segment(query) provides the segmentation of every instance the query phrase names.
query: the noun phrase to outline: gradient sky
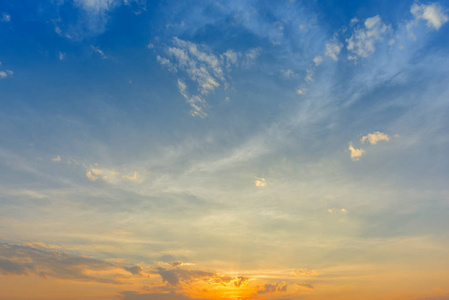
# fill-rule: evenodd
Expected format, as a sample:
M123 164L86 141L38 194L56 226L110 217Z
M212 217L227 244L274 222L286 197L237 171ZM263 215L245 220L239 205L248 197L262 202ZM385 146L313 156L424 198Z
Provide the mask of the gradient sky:
M66 0L0 0L0 299L80 299L151 300L344 299L449 300L449 1L433 1L230 0L224 1Z

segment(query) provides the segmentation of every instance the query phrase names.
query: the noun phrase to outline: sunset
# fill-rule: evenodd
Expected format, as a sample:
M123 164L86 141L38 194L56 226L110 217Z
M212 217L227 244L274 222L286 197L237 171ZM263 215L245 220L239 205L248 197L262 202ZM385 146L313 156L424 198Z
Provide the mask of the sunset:
M0 300L378 300L449 300L449 1L333 0L0 0Z

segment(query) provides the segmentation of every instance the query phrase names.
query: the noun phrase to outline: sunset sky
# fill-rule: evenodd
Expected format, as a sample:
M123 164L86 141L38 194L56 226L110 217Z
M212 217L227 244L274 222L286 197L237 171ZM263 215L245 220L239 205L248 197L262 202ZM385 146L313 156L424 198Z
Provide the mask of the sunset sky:
M380 300L449 300L449 2L390 0L222 0L0 0L0 300L261 300Z

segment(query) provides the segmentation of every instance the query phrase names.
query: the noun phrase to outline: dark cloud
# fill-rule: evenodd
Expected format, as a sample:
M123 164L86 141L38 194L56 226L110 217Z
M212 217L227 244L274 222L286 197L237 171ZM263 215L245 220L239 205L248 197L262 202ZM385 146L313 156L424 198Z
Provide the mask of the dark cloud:
M262 286L262 287L258 289L257 294L262 294L280 292L286 292L287 290L288 284L284 282L277 282L279 283L271 284L266 284Z
M122 295L122 299L120 300L192 300L192 298L183 295L171 293L170 294L160 293L145 293L141 294L134 292L131 291L127 292L123 292Z
M141 275L142 269L140 266L133 266L131 267L124 267L124 269L134 275Z
M315 288L309 283L296 283L295 285L299 287L300 288L313 290Z
M116 279L86 275L85 270L98 271L105 271L119 268L127 271L134 275L138 275L143 270L138 266L127 267L110 263L105 261L60 251L55 251L44 248L36 248L26 245L0 244L0 272L5 275L18 275L35 274L45 277L47 276L64 279L70 279L82 281L90 281L113 284L122 284Z
M176 269L166 269L161 267L157 267L155 272L161 276L163 281L173 286L179 286L181 282L190 283L193 281L201 281L209 283L216 283L226 285L233 283L237 288L248 283L249 278L241 276L236 277L226 276L221 275L211 272L201 270L193 269L183 269L175 265Z
M9 275L11 274L18 275L22 275L27 274L27 269L31 267L32 266L25 266L18 263L16 263L7 259L0 258L0 272L5 275Z

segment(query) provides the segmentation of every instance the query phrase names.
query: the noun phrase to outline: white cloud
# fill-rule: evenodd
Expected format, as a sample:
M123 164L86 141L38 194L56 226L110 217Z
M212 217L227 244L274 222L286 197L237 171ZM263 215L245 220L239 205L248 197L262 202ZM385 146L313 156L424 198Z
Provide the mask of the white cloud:
M444 14L443 9L439 4L435 3L427 5L414 3L411 7L410 11L417 20L422 19L427 21L427 26L432 27L436 30L440 30L438 29L449 20L448 16Z
M175 37L174 40L174 47L169 47L166 52L177 61L176 67L186 72L189 77L198 84L198 88L201 94L207 94L220 86L219 82L225 80L221 63L218 57L211 53L204 47L198 46L197 44L179 39ZM159 58L160 63L164 62L162 58Z
M178 79L178 88L181 94L186 100L186 101L191 107L192 108L191 113L192 116L205 117L207 116L207 112L206 114L203 109L207 106L206 101L199 96L195 95L193 96L189 96L187 92L187 87L185 83L180 79Z
M389 141L390 139L390 137L384 133L377 131L376 132L368 134L369 135L364 136L361 138L361 142L364 143L368 141L370 144L374 145L381 141Z
M266 178L256 177L255 182L255 186L258 187L263 187L267 186L267 183L265 179Z
M226 66L228 68L229 68L234 65L237 65L238 63L239 58L241 57L241 53L236 52L232 50L229 50L224 53L220 55L220 57L223 62Z
M101 57L102 59L106 59L109 57L107 56L106 56L104 52L99 48L92 45L91 47L94 52L98 53Z
M59 60L63 60L64 59L66 54L62 52L59 52L58 54Z
M296 92L298 95L305 95L306 93L306 89L304 88L300 88L302 89L297 89Z
M313 76L313 71L308 69L306 70L307 72L307 76L306 74L305 80L306 82L310 82L314 81Z
M291 70L287 69L289 70L283 70L281 71L282 73L285 78L294 78L298 75L296 74Z
M313 60L316 66L320 65L322 63L323 59L321 56L316 56Z
M365 150L361 149L354 148L351 142L348 147L348 149L351 153L351 157L353 161L358 161L362 155L363 156L366 153Z
M232 66L247 65L253 62L257 57L260 51L260 48L250 49L244 54L235 51L231 49L219 55L214 54L206 45L198 44L174 37L172 47L166 47L165 52L168 57L163 57L159 54L156 58L160 64L167 67L169 71L176 72L180 71L185 73L196 84L199 94L190 96L187 92L187 86L185 81L181 79L178 80L178 87L180 91L192 108L192 115L203 117L207 115L203 110L206 105L206 102L203 97L222 85L226 88L227 84L226 75Z
M176 67L169 59L162 57L158 55L157 55L156 59L161 65L166 66L169 70L173 72L177 72L177 68Z
M0 71L0 79L4 79L13 75L14 73L14 72L10 70L6 70L4 71Z
M332 58L333 60L338 61L338 56L341 50L343 44L336 42L333 43L327 43L326 46L326 50L325 55Z
M0 21L5 22L10 22L11 18L10 15L3 13L2 15L2 19L1 17Z
M121 2L118 0L75 0L75 3L80 6L85 10L86 10L98 13L98 12L111 9L119 4Z
M52 158L52 161L55 162L60 162L61 161L61 157L59 155L57 156Z
M390 27L384 24L381 19L377 14L376 16L366 19L364 23L364 28L356 28L350 38L346 39L347 45L347 49L354 54L353 55L349 55L348 59L352 60L356 60L357 56L362 57L367 57L375 52L375 44L377 40L382 40L384 35L390 28Z

